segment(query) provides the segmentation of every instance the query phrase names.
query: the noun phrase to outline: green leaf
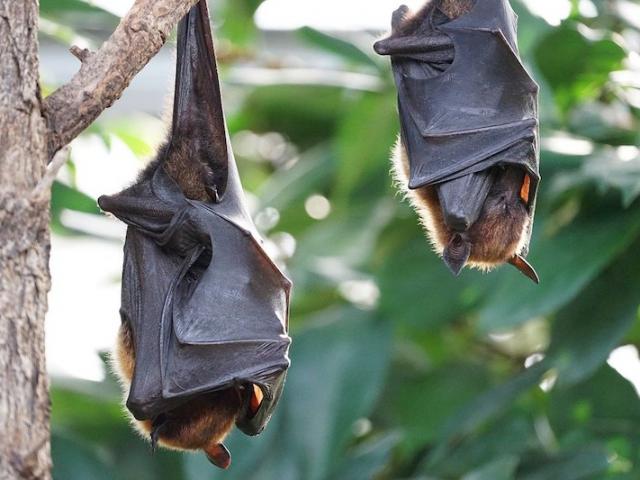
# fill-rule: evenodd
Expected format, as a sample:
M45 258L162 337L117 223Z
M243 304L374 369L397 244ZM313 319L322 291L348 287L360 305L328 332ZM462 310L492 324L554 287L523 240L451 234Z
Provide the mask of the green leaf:
M476 434L465 439L438 463L432 466L429 472L445 478L461 478L466 472L481 470L489 466L487 462L499 455L503 459L517 459L526 455L527 451L537 443L536 433L528 415L514 415L509 412L504 415L499 416L497 420Z
M611 71L621 69L623 60L627 57L625 50L611 39L592 40L581 33L575 25L566 21L561 27L552 30L541 39L535 50L534 56L539 69L553 90L559 107L565 112L576 104L596 97L608 80Z
M370 480L376 477L388 463L391 458L392 450L399 440L398 435L394 434L390 434L361 445L354 449L336 472L332 474L331 480Z
M310 27L304 27L299 29L296 33L300 38L308 43L326 51L335 54L348 62L356 65L360 65L368 67L372 67L378 70L379 64L374 61L371 55L369 55L352 43L331 35L322 32Z
M624 207L628 208L640 195L640 155L631 159L621 158L617 150L605 149L584 162L580 170L558 176L554 183L561 183L566 187L595 184L601 193L605 193L610 189L615 189L621 193ZM633 149L634 147L626 147Z
M378 273L381 292L381 310L396 322L424 330L438 328L457 318L472 307L475 302L484 294L486 277L476 272L468 272L457 278L451 275L441 260L433 251L424 237L416 219L414 223L414 234L411 240L403 239L390 245L389 251L380 256L383 262Z
M518 480L553 480L557 479L568 480L574 480L591 479L595 475L604 473L608 469L609 465L605 449L598 447L590 447L568 454L564 454L554 458L550 458L545 460L543 465L523 473L519 473Z
M59 434L53 434L52 439L53 476L54 480L84 480L88 479L97 480L112 480L119 478L113 465L108 463L104 457L100 455L96 448L89 445L85 442L72 439Z
M493 291L484 307L480 310L479 329L483 332L505 330L519 325L528 320L549 314L575 298L586 285L598 275L609 262L627 248L640 232L640 216L636 209L617 212L606 209L602 209L584 216L555 235L544 238L534 238L530 260L537 269L541 279L541 285L533 285L526 281L519 272L509 270L504 272L502 278L497 281Z
M487 371L482 367L470 364L446 364L436 370L423 375L409 375L399 372L395 374L388 389L390 398L383 403L394 424L402 428L404 449L413 452L436 439L446 420L469 403L478 395L485 391L490 379Z
M261 87L254 89L247 98L241 112L236 119L238 129L246 129L260 133L276 131L283 134L294 143L304 149L314 146L331 138L335 131L343 112L347 111L350 102L346 102L344 93L342 89L328 86L308 85L278 85Z
M515 479L514 475L519 461L518 457L510 456L505 456L492 461L478 469L464 476L461 480L511 480Z
M56 181L53 186L52 191L51 209L54 215L59 214L63 209L67 209L80 212L99 215L101 212L97 204L96 200L81 192L60 182Z
M637 425L640 420L640 406L638 400L638 394L633 385L606 363L592 376L574 385L567 385L563 388L552 389L549 398L549 415L553 429L561 436L567 436L579 428L591 431L594 435L603 437L624 435L634 439L638 437Z
M389 189L391 182L388 174L390 153L397 136L398 125L396 103L391 97L374 94L369 94L364 96L348 113L341 124L337 136L337 154L340 159L336 181L335 196L341 200L353 201L354 198L370 198L372 191L382 192Z
M229 0L225 2L220 15L221 23L220 31L224 37L237 44L245 46L250 44L256 38L257 30L254 21L254 15L263 0ZM215 22L218 17L214 13L212 16Z
M552 329L552 342L548 352L548 357L555 365L559 373L558 382L559 386L566 386L584 379L598 369L606 360L613 349L617 347L638 316L640 301L638 294L640 287L640 244L636 243L613 264L595 281L584 290L578 299L559 312Z
M276 171L263 184L257 194L263 207L270 207L280 210L285 210L304 203L305 198L318 191L334 173L335 167L331 153L325 146L321 146L304 153L293 167Z
M439 462L449 454L453 442L472 433L486 422L499 414L521 395L539 382L542 376L548 369L546 362L541 362L516 375L501 385L495 387L475 398L448 418L438 437L440 441L438 447L429 455L427 467Z
M336 309L324 312L315 319L311 319L309 327L295 335L291 355L293 361L288 375L286 388L277 411L265 432L257 438L248 438L235 432L228 442L229 449L234 455L234 464L230 470L212 477L230 480L251 478L256 472L260 472L260 480L327 480L336 478L333 473L341 469L346 447L353 435L352 428L356 420L368 416L378 396L388 366L391 334L388 324L372 318L368 314L352 309ZM212 472L202 458L186 459L191 480L199 480Z

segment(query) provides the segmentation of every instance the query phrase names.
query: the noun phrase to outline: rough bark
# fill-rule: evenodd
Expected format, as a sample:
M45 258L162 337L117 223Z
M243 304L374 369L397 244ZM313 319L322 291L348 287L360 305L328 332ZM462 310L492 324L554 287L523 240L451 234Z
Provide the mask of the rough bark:
M48 271L49 241L48 223L49 219L48 198L33 200L31 193L38 180L42 177L46 163L46 127L41 112L38 81L37 33L38 0L0 0L0 369L0 479L50 479L48 382L45 365L44 342L44 323L50 279Z
M48 382L44 348L44 324L50 280L48 264L50 247L49 226L50 187L56 171L64 161L60 157L46 173L47 161L94 121L100 113L118 99L131 80L158 51L177 22L197 0L138 0L110 39L94 54L76 49L72 52L82 61L82 67L72 80L43 102L39 94L37 36L38 0L0 0L0 479L51 479Z
M48 149L50 157L90 125L102 111L109 107L118 99L134 77L160 49L177 23L197 0L137 0L131 10L123 19L113 34L95 54L75 48L71 50L82 62L81 68L71 81L51 94L45 101L45 114L48 126Z

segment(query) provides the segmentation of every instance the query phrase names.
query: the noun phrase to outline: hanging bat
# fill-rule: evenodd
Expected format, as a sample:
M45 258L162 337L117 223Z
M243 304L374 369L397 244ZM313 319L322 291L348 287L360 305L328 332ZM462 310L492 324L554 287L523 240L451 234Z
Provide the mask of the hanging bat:
M414 15L403 5L393 14L391 35L373 45L377 53L390 56L397 89L401 131L393 160L395 176L419 214L434 248L455 276L466 266L487 270L504 263L511 263L535 282L539 281L534 269L525 259L529 247L539 180L538 113L538 87L523 67L518 54L516 29L517 17L506 0L432 0Z
M235 425L248 435L256 435L265 428L281 395L289 362L288 310L291 284L264 251L262 242L245 207L242 187L227 135L206 0L199 1L179 24L176 79L171 132L155 159L132 187L112 196L101 196L99 206L127 224L122 287L121 324L113 361L124 388L126 404L139 431L149 438L154 449L157 444L172 449L203 450L212 464L227 469L232 458L222 442Z

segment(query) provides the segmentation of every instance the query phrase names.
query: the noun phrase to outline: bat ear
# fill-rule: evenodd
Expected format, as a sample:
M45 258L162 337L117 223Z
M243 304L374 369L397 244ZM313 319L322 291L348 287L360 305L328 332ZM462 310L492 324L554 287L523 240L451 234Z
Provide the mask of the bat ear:
M443 254L443 260L452 273L456 276L458 276L468 260L471 252L471 247L469 242L463 239L463 237L459 234L455 234L445 248Z
M522 256L518 255L514 255L509 261L510 264L514 266L522 273L533 281L534 283L539 284L540 280L538 275L535 270Z
M231 456L229 451L224 444L218 443L208 447L205 451L208 460L214 465L222 469L228 469L231 463Z

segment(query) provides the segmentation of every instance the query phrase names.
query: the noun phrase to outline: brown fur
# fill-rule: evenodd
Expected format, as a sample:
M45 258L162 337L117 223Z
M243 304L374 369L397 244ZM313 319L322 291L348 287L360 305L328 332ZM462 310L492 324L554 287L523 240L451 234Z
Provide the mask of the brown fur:
M440 0L438 8L448 17L451 19L454 19L470 11L474 5L475 1L473 0Z
M505 177L503 181L496 181L486 200L479 218L476 222L464 235L464 239L471 244L471 253L467 266L487 270L509 261L515 254L520 254L523 249L525 233L530 220L524 204L515 202L508 205L506 211L499 200L509 180ZM427 234L436 252L441 256L455 233L445 223L435 187L428 186L413 190L408 190L409 172L408 155L399 141L393 158L395 178L410 200L414 208L419 214ZM519 199L519 189L516 193ZM524 180L524 171L521 176Z
M239 393L236 389L227 389L217 392L201 395L172 410L165 413L162 427L158 430L159 436L158 440L160 445L168 448L182 450L201 450L210 451L223 441L232 429L242 407L242 400ZM128 394L135 367L135 348L131 329L129 323L125 321L121 325L118 336L114 359L116 363L115 369L123 385L125 400ZM153 428L152 420L138 421L131 418L140 433L149 438Z
M205 189L205 179L207 175L212 175L209 168L200 161L187 143L182 141L173 141L167 153L167 157L163 163L165 169L168 174L178 185L186 197L193 200L208 201L211 199Z
M423 24L425 18L430 17L436 8L446 15L450 19L454 19L470 11L478 0L428 0L420 10L412 12L407 8L404 13L403 18L395 27L392 36L402 36L414 33L420 29Z

